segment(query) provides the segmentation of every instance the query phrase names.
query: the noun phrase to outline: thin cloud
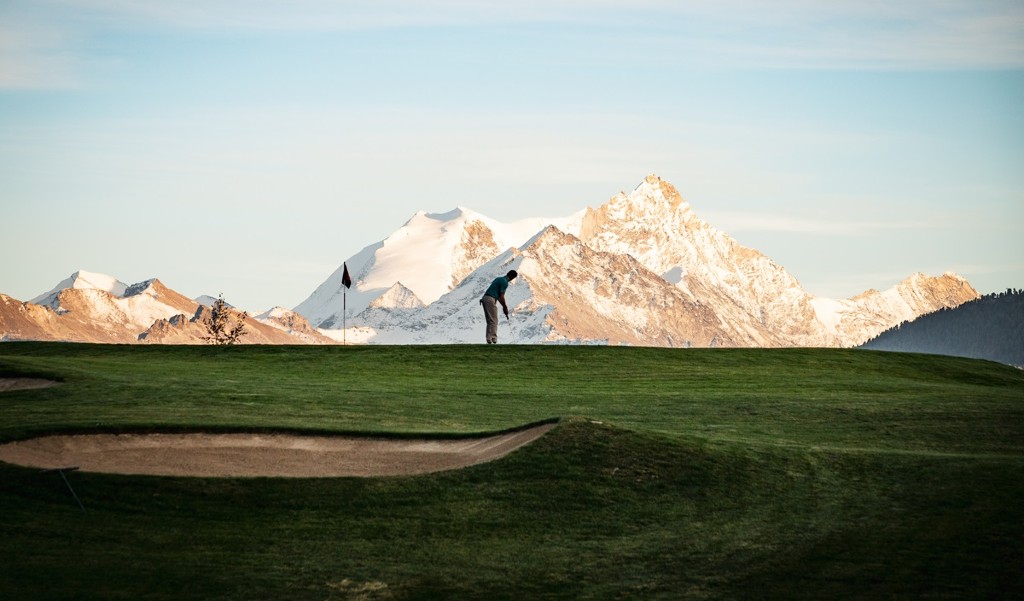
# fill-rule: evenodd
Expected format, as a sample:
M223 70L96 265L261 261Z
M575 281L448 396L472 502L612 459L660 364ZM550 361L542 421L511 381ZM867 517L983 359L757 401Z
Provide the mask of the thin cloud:
M132 0L13 0L0 13L0 17L21 16L66 31L80 32L166 28L214 31L297 32L540 24L571 25L575 36L616 34L622 54L642 53L645 60L670 61L701 68L806 69L1008 69L1024 67L1024 4L1016 0L911 0L895 3L864 0L753 2L749 0L725 0L718 2L651 0L524 0L514 3L467 0L377 0L373 2L340 2L324 0L180 0L172 3ZM62 52L79 50L72 45L42 47L20 44L18 53L3 53L8 74L53 72Z
M21 25L7 21L0 25L0 89L32 90L37 89L62 89L78 87L80 83L77 73L79 61L71 49L72 45L58 29L31 25Z

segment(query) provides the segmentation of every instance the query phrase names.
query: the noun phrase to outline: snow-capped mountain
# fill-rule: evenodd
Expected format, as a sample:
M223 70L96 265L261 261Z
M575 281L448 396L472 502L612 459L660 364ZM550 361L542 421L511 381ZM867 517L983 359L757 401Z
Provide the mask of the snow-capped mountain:
M506 295L517 307L518 332L513 324L511 339L518 342L558 341L595 342L672 346L854 346L907 317L960 304L979 295L964 279L950 273L933 279L918 273L885 292L868 291L851 299L823 299L807 293L790 273L762 253L744 246L700 219L672 185L652 174L631 192L618 194L597 209L590 208L568 220L565 230L549 226L520 247L496 253L494 222L461 208L445 215L418 215L386 241L368 247L349 262L355 281L373 282L373 291L382 302L353 305L350 291L346 324L371 331L370 342L480 342L483 316L476 301L491 279L515 265L521 276ZM328 299L310 319L328 329L340 327L340 269L295 311L310 310L313 299ZM404 276L408 281L453 282L459 277L451 265L479 267L446 293L430 301L442 286L434 285L432 294L420 293L398 278L396 253L381 251L390 244L414 255ZM394 261L387 271L366 256ZM420 236L435 243L428 247Z
M857 346L881 332L898 324L937 310L956 307L966 302L979 298L979 293L961 276L949 272L933 278L917 272L894 286L881 292L871 289L849 299L838 300L819 297L810 298L816 318L824 327L827 334L837 336L842 346Z
M80 270L58 283L53 289L30 300L30 303L50 306L56 310L57 296L63 291L67 289L98 290L106 291L116 297L121 297L125 292L128 286L115 278L107 275Z
M0 320L5 323L1 334L8 339L30 338L89 342L136 343L139 334L148 328L156 321L184 313L193 314L198 306L195 302L163 285L158 279L152 279L129 286L110 276L82 271L78 271L50 291L33 299L39 302L21 303L7 297ZM13 326L20 322L21 328Z
M35 298L33 302L24 303L0 294L0 340L55 340L106 343L159 343L192 344L204 343L205 327L203 322L209 320L210 308L186 297L167 287L156 278L128 286L108 275L79 271L61 282L53 289ZM330 339L319 333L302 317L282 309L282 313L247 320L242 343L282 344L333 343Z
M692 300L687 295L627 254L614 254L594 250L575 236L551 225L518 249L509 249L475 271L458 286L422 311L393 313L377 324L377 341L389 343L452 343L481 342L485 322L478 298L493 278L514 268L520 274L505 294L513 315L500 326L499 340L521 343L594 343L672 346L754 346L760 341L722 321L711 307Z
M916 273L886 291L869 290L851 299L826 299L809 294L790 273L762 253L744 246L700 219L672 185L652 174L629 193L621 192L602 205L559 219L529 219L505 224L461 207L447 213L418 213L390 236L347 259L352 289L342 287L344 267L340 267L292 311L277 307L248 320L244 343L284 344L375 343L483 343L483 315L478 300L492 279L514 268L521 274L505 294L514 314L498 331L501 342L595 343L667 346L856 346L885 329L922 314L957 305L980 296L965 279L950 273L935 278ZM213 298L188 299L154 279L129 286L108 275L79 271L27 304L0 294L0 338L135 343L201 343Z
M849 300L824 299L807 293L793 275L759 251L744 246L699 218L671 184L651 175L629 194L620 193L598 209L588 209L582 223L580 238L588 245L601 251L630 254L685 292L692 299L713 306L724 319L759 339L759 345L774 346L772 338L788 346L854 346L868 339L886 327L925 312L958 305L979 295L963 278L948 273L934 279L918 273L882 293L871 289Z
M344 292L342 284L343 270L341 265L307 299L295 307L295 311L305 316L316 326L324 328L340 328L344 322L342 310L346 306L349 319L370 307L376 310L429 305L461 282L468 274L506 249L520 245L544 227L554 224L567 231L578 231L582 213L559 219L527 219L511 223L502 223L465 208L460 207L446 213L434 214L419 212L385 240L368 246L346 261L352 281L352 288Z

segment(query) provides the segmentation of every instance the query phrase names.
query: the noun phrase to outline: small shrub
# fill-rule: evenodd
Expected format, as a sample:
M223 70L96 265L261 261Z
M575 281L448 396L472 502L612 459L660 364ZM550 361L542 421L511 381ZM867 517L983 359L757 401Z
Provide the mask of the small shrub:
M229 345L237 343L242 336L246 334L244 330L247 313L232 311L229 305L224 301L222 293L211 307L211 315L209 320L205 322L208 335L203 337L208 343L219 345Z

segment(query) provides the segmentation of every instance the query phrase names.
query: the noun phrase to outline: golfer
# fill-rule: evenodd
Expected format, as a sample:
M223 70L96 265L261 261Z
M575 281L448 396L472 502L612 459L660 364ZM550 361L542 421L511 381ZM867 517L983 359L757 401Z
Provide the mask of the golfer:
M508 287L510 282L516 278L518 274L515 270L510 270L506 275L495 278L486 291L480 301L483 306L486 320L486 340L488 344L497 344L498 319L497 303L501 304L504 314L508 318L509 314L504 294Z

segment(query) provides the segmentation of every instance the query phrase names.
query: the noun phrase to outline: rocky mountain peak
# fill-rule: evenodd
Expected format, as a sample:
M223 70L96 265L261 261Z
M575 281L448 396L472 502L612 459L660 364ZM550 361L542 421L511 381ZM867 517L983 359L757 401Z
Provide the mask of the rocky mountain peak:
M615 253L627 253L636 258L647 267L685 289L688 285L685 275L712 272L710 265L719 261L720 255L732 255L737 243L698 218L689 205L672 185L653 175L647 178L630 194L620 193L597 209L589 209L584 217L580 235L581 240L595 249Z
M291 310L278 306L258 315L254 319L256 323L271 327L293 337L298 341L313 344L329 344L333 342L317 331L305 318ZM261 331L257 330L254 335L263 335L271 338L275 337L272 332L265 330ZM256 325L249 321L249 325Z
M417 297L413 292L399 282L396 282L391 288L371 302L368 307L372 309L393 309L397 308L406 309L417 309L425 306Z
M474 270L491 259L502 250L495 241L493 230L489 227L479 218L471 218L463 224L458 244L452 249L451 258L452 271L449 289L453 288Z
M653 230L676 229L694 217L689 205L672 185L655 175L649 175L630 193L621 192L597 209L588 208L583 218L580 231L580 238L588 243L611 229L624 230Z
M530 249L564 241L567 239L568 234L552 224L540 230L539 232L524 243L522 247L523 251ZM572 239L577 239L573 235Z
M125 298L145 293L151 296L157 296L162 292L168 290L158 279L154 278L130 285L125 290L121 296Z
M940 276L930 277L922 273L916 273L906 279L896 287L901 290L901 295L916 309L922 309L926 307L945 308L952 308L970 300L978 299L981 295L967 281L959 275L947 272Z

